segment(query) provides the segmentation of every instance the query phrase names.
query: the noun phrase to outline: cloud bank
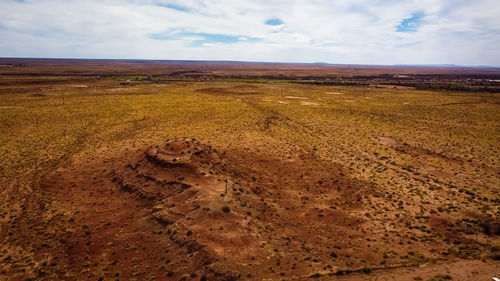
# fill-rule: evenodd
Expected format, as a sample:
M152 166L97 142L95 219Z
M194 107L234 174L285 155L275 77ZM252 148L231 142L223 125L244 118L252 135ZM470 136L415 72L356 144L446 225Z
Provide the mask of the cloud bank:
M319 62L353 64L447 64L500 66L500 3L496 0L400 0L300 0L295 1L273 0L234 1L230 0L48 0L0 0L0 57L133 58L142 59L210 60L268 61L277 62Z

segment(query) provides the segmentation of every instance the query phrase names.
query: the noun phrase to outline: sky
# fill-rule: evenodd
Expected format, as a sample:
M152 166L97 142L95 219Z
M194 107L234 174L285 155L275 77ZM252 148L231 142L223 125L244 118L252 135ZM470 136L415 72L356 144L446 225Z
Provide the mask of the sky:
M107 59L221 60L241 61L325 63L342 64L451 64L476 66L481 65L500 66L500 0L251 0L34 0L0 0L0 57L88 58Z

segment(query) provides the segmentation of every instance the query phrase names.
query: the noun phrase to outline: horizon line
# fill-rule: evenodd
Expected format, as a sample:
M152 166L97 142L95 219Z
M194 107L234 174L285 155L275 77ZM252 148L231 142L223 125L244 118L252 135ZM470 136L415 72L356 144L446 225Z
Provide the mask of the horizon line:
M343 63L315 62L300 62L266 61L256 61L234 60L205 60L183 59L152 59L130 58L85 58L63 57L0 57L0 60L7 59L21 59L60 60L74 60L105 61L127 61L160 62L188 62L211 63L236 63L259 64L298 64L322 66L352 66L359 67L363 66L376 67L419 67L424 68L428 67L433 68L473 68L486 69L484 68L500 69L500 66L484 65L468 65L446 64L447 63L439 64L413 64L409 63L389 64L367 64L355 63L351 64Z

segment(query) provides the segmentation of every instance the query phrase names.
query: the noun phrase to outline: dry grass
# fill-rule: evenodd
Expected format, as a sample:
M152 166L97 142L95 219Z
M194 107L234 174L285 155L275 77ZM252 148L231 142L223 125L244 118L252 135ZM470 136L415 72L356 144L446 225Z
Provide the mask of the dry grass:
M489 251L500 243L497 234L485 233L484 223L498 224L500 212L500 127L500 96L487 93L434 92L407 89L373 88L364 93L364 88L320 86L272 83L239 83L207 82L125 85L114 79L99 79L65 82L59 77L36 77L49 83L44 85L16 83L28 79L24 77L2 77L3 81L11 79L14 84L0 87L0 140L0 184L3 188L0 209L1 238L0 261L9 258L0 269L21 277L24 272L17 272L12 268L20 268L34 274L44 258L43 251L31 248L27 229L36 218L25 212L30 204L48 199L37 192L40 177L64 165L76 155L86 154L95 158L102 151L128 142L140 147L175 137L192 137L221 151L269 151L285 159L290 150L299 150L314 156L319 166L333 164L342 166L349 175L376 187L375 192L364 195L363 207L350 210L349 215L364 220L358 231L366 237L375 237L374 241L356 241L359 246L370 250L363 260L338 259L337 268L374 268L404 264L415 264L452 258L486 258ZM43 213L41 220L49 220L57 210L51 214ZM357 255L344 248L342 256ZM282 97L302 97L282 102ZM303 107L306 97L313 106ZM55 78L57 86L50 84Z

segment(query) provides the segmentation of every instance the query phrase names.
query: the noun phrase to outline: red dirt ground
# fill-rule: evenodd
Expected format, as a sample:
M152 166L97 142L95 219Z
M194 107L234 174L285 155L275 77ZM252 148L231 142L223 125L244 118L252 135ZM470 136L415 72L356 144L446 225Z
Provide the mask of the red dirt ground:
M51 218L46 234L54 236L59 243L61 257L55 258L66 262L43 274L52 278L74 279L86 276L92 280L115 278L126 280L253 280L270 278L274 280L299 280L313 278L328 279L348 273L342 280L414 280L406 277L433 276L441 272L443 268L436 265L418 268L399 268L398 263L407 266L411 261L400 262L397 253L407 253L410 239L405 235L389 243L384 236L383 228L370 222L369 216L362 220L352 215L363 210L369 199L380 193L374 186L353 177L340 166L318 162L313 155L300 151L291 151L280 157L271 146L261 150L265 142L256 140L252 149L220 151L190 139L182 138L149 147L134 148L126 147L111 149L99 157L81 155L70 164L43 178L41 182L42 190L53 199L48 204L62 213ZM468 280L465 276L486 275L493 264L477 264L478 272L460 272ZM437 231L446 234L446 229L439 230L443 219L435 218L430 221ZM414 242L414 247L427 254L433 255L421 247L426 243ZM385 256L390 251L394 256ZM422 264L420 259L413 264Z

